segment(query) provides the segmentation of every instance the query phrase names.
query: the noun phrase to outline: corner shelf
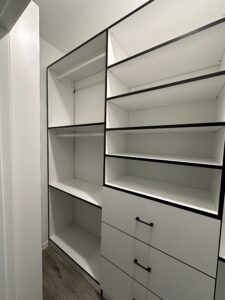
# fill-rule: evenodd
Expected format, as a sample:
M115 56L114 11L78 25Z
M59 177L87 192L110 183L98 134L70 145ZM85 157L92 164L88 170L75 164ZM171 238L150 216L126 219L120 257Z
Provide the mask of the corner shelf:
M55 188L75 197L85 201L89 203L98 207L102 207L102 186L74 178L75 179L72 179L60 182L53 182L48 185L54 188Z
M134 58L113 66L108 69L108 92L107 97L112 97L118 95L148 88L163 84L172 82L178 79L181 80L195 76L207 74L221 70L221 63L223 59L225 47L225 19L223 18L211 24L213 25L203 29L194 30L192 34L189 34L183 38L154 51L148 52Z
M86 272L98 282L100 282L100 238L98 238L86 230L75 224L74 224L60 231L56 234L51 234L50 239L84 270Z

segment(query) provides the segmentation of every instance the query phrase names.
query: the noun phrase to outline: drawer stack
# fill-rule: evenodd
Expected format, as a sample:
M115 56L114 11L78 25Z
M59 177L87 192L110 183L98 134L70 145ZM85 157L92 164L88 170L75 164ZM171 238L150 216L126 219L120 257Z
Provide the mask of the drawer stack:
M107 32L106 108L105 149L105 165L103 197L101 256L101 285L104 297L115 300L151 300L155 299L174 300L213 300L216 282L221 223L223 207L223 183L225 176L224 161L225 119L225 6L222 0L170 0L150 1L140 9L110 27Z
M126 284L131 281L129 292L135 295L130 294L125 298L114 295L112 299L132 299L136 294L135 286L139 284L149 292L153 292L150 299L155 299L156 295L162 299L203 300L213 299L217 265L220 222L217 220L189 212L176 208L122 192L107 188L104 188L103 194L104 200L102 221L102 289L107 293L107 287L116 284L113 289L117 294L120 289L117 289L116 278L122 277L126 277ZM113 269L112 273L103 270ZM137 299L146 299L143 297Z

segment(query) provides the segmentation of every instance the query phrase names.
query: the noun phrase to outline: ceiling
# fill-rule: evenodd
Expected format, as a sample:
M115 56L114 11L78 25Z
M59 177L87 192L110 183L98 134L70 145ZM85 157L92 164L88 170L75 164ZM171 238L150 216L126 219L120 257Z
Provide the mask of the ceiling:
M40 23L41 37L43 38L61 51L65 53L69 51L105 28L137 7L146 2L146 0L34 0L40 7Z

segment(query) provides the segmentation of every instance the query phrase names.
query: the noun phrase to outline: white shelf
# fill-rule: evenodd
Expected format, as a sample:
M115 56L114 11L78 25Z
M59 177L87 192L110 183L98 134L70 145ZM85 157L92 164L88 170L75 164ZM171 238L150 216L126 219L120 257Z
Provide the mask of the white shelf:
M200 75L206 74L213 71L219 71L221 62L223 59L225 47L225 22L222 23L204 30L173 43L120 64L110 68L108 72L114 75L109 77L108 88L108 97L121 94L121 91L111 88L114 80L119 81L130 91L139 90L144 88L156 86L160 84L167 83L175 81L174 78L181 80L193 77L193 72L196 72Z
M102 187L99 185L77 179L71 179L66 181L58 182L51 182L50 184L51 186L56 188L69 194L84 200L90 203L101 207L102 205Z
M187 126L183 127L181 123L181 127L171 127L169 126L165 128L151 128L141 129L143 128L138 129L138 127L134 129L124 128L119 129L117 128L107 131L110 132L114 132L130 134L134 134L153 133L172 133L170 132L176 133L180 133L185 132L189 133L196 132L194 133L203 132L215 132L225 127L223 126L199 126L202 124L194 124L197 126L185 127Z
M154 160L158 160L176 162L181 162L195 164L208 165L221 166L221 164L216 161L216 160L198 157L178 156L174 156L158 155L148 154L134 153L123 152L119 153L110 153L109 155L126 157L129 158L136 158Z
M63 80L68 79L73 80L75 81L80 80L95 73L103 71L105 68L105 56L106 56L105 52L104 52L86 61L85 61L78 65L76 65L65 71L59 74L57 77L58 80Z
M96 37L70 53L55 63L50 66L49 70L55 72L57 75L57 80L64 79L79 80L93 74L98 72L104 70L105 66L105 61L106 39L106 34L102 33Z
M192 81L187 83L181 84L176 85L168 87L126 96L122 96L111 100L107 103L112 103L119 106L124 109L129 111L145 109L163 106L167 106L188 103L192 103L196 102L207 101L215 99L219 96L225 84L225 74L219 76L211 77L205 79Z
M57 245L68 255L77 263L89 274L96 280L99 282L100 280L100 239L95 236L79 226L74 224L57 233L50 236L51 240Z
M209 213L213 214L217 214L217 207L213 195L208 191L174 184L158 181L131 176L123 176L119 178L108 182L107 183L108 185L130 191L142 194L148 196L153 197L170 202L170 203L174 203L194 209L200 210Z
M124 58L129 57L147 49L154 47L169 40L212 22L221 17L225 14L224 0L190 0L182 2L179 0L171 0L169 1L159 0L152 2L134 14L110 28L109 31L108 63L112 64L119 61Z
M222 227L221 237L220 252L220 257L224 259L225 259L225 222L223 222Z

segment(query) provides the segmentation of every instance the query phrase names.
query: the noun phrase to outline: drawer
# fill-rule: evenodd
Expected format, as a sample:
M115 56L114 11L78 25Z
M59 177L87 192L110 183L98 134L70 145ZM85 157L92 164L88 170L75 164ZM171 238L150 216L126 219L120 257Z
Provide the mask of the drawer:
M215 219L157 202L116 190L104 187L103 190L103 208L102 217L103 221L157 248L213 277L216 277L220 225L220 221ZM136 216L147 223L154 223L153 227L136 220Z
M171 300L213 300L214 292L215 280L211 277L189 266L167 255L144 243L139 241L128 235L108 225L103 223L102 230L102 256L106 258L132 277L159 296L164 299ZM146 270L149 266L152 270ZM137 259L136 263L133 261Z
M120 300L158 300L162 299L152 293L134 280L129 276L120 270L104 258L101 258L101 287L103 291L103 295L105 299Z

